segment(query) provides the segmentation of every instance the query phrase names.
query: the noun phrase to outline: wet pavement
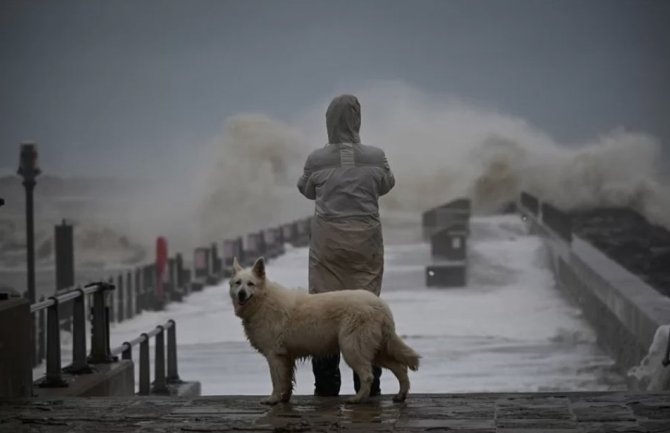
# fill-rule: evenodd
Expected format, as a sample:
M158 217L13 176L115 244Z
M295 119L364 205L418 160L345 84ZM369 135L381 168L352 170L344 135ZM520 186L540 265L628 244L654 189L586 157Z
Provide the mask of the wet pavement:
M10 401L0 401L0 433L48 432L67 433L92 432L221 432L233 431L254 432L361 432L407 431L490 433L645 432L670 432L670 393L641 393L621 392L582 393L412 394L404 404L394 404L389 395L371 399L368 403L357 405L346 404L343 398L317 398L309 396L295 396L291 403L268 407L259 404L260 396L219 396L184 399L165 397L113 397Z

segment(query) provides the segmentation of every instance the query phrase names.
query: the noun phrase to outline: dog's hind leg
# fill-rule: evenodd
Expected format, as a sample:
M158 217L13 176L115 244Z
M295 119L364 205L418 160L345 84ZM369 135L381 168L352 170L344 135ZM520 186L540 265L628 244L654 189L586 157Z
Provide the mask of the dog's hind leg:
M355 350L351 350L344 347L341 347L343 357L346 362L359 377L360 383L359 392L349 399L348 400L349 403L359 403L369 396L373 379L371 359L367 359L363 354L359 353Z
M399 390L398 394L393 397L393 402L402 402L406 399L410 387L410 383L407 371L407 366L399 362L387 362L382 365L390 370L391 370L396 377L399 383Z

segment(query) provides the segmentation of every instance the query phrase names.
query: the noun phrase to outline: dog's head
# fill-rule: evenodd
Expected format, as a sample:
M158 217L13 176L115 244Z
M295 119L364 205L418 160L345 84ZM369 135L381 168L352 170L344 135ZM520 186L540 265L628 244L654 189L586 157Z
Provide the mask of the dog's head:
M263 257L258 258L250 270L245 270L239 263L235 256L233 263L233 272L229 281L230 287L230 293L235 309L236 315L241 316L243 312L259 300L263 295L266 281L265 266L265 262Z

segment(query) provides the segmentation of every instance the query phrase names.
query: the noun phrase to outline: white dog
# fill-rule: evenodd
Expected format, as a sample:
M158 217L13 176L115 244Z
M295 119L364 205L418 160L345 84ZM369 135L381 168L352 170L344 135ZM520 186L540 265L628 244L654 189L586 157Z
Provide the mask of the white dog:
M243 270L235 257L233 275L230 279L230 292L236 315L242 319L245 333L252 346L265 356L268 362L273 386L272 394L261 403L272 404L289 400L292 392L296 359L312 356L332 355L341 351L345 361L359 376L361 385L359 392L348 401L358 403L369 396L372 380L372 365L390 369L399 381L400 390L393 400L397 402L405 401L410 385L407 368L417 371L420 356L403 342L395 332L395 326L391 312L386 303L370 292L363 290L347 290L316 294L310 294L288 289L266 279L264 258L259 258L250 270Z

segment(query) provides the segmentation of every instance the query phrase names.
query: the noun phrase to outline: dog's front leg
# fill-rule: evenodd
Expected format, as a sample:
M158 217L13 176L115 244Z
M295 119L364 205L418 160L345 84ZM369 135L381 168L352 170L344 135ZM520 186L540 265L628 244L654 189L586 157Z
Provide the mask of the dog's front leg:
M287 361L284 357L273 354L268 354L266 357L270 371L273 388L272 394L267 398L261 401L262 404L274 405L281 401L288 401L291 394L291 388L286 389L286 365ZM289 378L289 384L291 383Z

